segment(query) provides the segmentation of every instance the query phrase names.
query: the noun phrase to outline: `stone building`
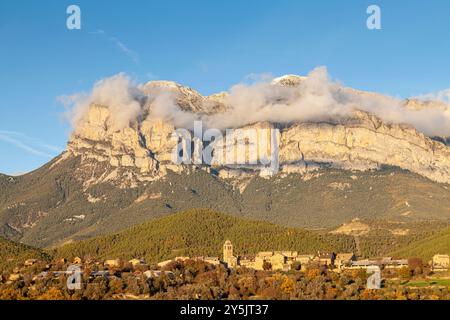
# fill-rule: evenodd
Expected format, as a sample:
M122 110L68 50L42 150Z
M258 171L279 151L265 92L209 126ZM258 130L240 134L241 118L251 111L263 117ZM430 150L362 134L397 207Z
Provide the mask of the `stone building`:
M385 257L380 259L366 259L355 261L351 261L350 265L341 266L341 269L367 269L376 266L381 267L385 269L399 269L408 266L408 259L393 259L390 257Z
M335 258L334 262L334 266L338 269L340 270L348 266L351 266L352 262L355 261L356 261L356 257L354 253L338 253Z
M311 261L313 261L314 257L314 255L310 254L305 254L303 255L298 255L295 260L296 262L300 263L301 270L306 270L306 268Z
M177 261L173 259L170 259L157 263L158 267L163 268L165 267L174 261Z
M450 267L450 256L445 254L437 254L432 257L432 266L433 270L445 269L449 269Z
M199 257L200 259L201 260L207 263L209 263L213 265L219 265L220 263L220 259L217 257Z
M146 262L142 259L138 259L134 258L128 261L133 267L135 267L140 265L144 265L145 263Z
M223 246L223 261L229 268L233 268L237 267L238 258L233 255L233 246L230 240L226 240Z
M319 253L315 256L314 260L319 263L320 266L327 266L325 267L334 266L336 255L335 253L321 252L317 252Z
M223 262L227 264L227 266L232 268L239 266L260 270L264 270L265 267L270 266L270 270L277 270L286 271L291 270L294 263L299 263L302 270L305 270L306 266L312 261L318 262L322 265L329 266L333 266L336 256L334 253L318 253L318 255L313 255L309 254L299 255L297 251L291 251L287 250L281 251L262 251L253 256L247 256L239 257L234 255L233 250L233 244L228 240L224 243L223 250ZM354 258L354 254L341 254L341 260Z
M74 257L72 263L75 264L82 264L82 259L79 257Z
M120 260L118 259L109 259L104 262L105 267L106 266L111 267L119 267L120 265Z
M30 266L36 263L37 261L37 259L27 259L24 263L25 266Z
M265 266L270 266L270 270L280 270L287 271L291 269L293 264L296 262L300 263L301 266L305 266L313 259L314 255L299 255L297 251L265 251L259 252L254 256L249 256L237 257L233 256L232 248L232 244L227 240L224 245L224 262L226 262L225 257L230 258L228 257L232 257L233 263L237 258L236 265L239 266L250 268L258 270L264 270Z

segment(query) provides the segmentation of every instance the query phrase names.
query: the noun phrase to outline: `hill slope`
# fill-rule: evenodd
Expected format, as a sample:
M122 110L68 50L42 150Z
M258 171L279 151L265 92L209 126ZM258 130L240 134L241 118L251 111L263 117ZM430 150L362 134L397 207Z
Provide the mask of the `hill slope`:
M354 236L357 244L357 256L362 258L379 257L389 255L393 251L400 249L422 240L438 234L448 227L447 222L437 220L433 221L412 221L408 222L395 220L386 219L364 220L356 219L331 231L334 234L345 234ZM407 258L408 256L401 255L402 258Z
M128 259L136 257L143 257L149 262L155 262L181 255L197 256L201 255L214 256L221 256L223 242L228 239L233 242L236 254L248 254L270 250L296 250L303 253L313 253L319 250L354 251L355 245L351 237L339 235L320 234L315 232L278 226L270 223L239 218L208 210L199 210L192 210L153 220L140 225L132 227L117 234L104 236L65 245L56 249L55 255L67 257L91 255L100 258L118 258Z
M39 249L34 248L23 244L10 241L0 237L0 273L13 267L20 263L24 262L26 259L30 259L32 258L37 259L46 260L50 258L48 254Z
M440 253L441 254L450 254L450 229L446 229L433 236L414 242L411 244L393 252L392 255L404 256L411 257L420 257L425 261L429 261L433 255Z
M120 231L124 228L144 222L150 219L194 208L207 208L238 216L263 220L290 227L323 228L335 227L354 218L369 219L383 218L410 221L450 218L450 191L446 185L439 184L407 171L391 168L373 171L355 172L328 168L319 170L308 175L292 174L287 175L279 174L268 179L255 176L236 179L221 179L202 170L189 171L178 174L170 172L161 180L136 182L128 187L122 185L134 172L134 168L113 169L108 164L94 160L82 165L79 158L66 158L60 156L40 169L20 177L4 177L0 184L0 235L13 240L40 247L52 246L71 240L79 240ZM108 178L114 175L118 178L119 186Z

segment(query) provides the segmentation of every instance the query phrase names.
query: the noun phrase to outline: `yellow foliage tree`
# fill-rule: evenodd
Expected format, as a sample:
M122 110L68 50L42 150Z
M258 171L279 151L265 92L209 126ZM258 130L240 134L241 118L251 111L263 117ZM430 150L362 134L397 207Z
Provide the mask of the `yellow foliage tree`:
M63 294L59 289L55 287L50 287L45 293L38 297L39 300L64 300L65 298Z

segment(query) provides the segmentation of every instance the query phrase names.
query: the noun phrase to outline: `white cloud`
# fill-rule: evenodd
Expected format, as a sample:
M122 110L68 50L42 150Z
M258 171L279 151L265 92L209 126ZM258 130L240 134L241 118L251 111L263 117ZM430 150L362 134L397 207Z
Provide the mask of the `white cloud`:
M65 115L67 119L71 122L72 126L76 128L82 120L88 109L93 103L109 107L111 113L109 126L116 131L128 126L131 123L137 120L141 112L141 106L137 99L140 94L140 92L129 77L122 73L99 81L98 81L89 95L82 93L66 96L60 96L57 99L69 108Z
M407 107L403 100L385 95L360 92L347 88L330 78L325 67L319 67L310 72L308 76L302 80L298 86L284 86L273 84L271 76L265 75L261 77L249 76L247 80L258 79L250 84L241 83L232 87L225 101L228 107L226 112L214 114L201 114L183 110L176 103L177 97L171 89L162 87L149 95L152 106L149 116L171 121L178 127L191 128L193 120L202 120L206 127L221 129L239 127L253 123L266 121L279 123L332 121L351 116L355 110L365 111L378 117L387 123L408 124L429 136L450 136L450 104L429 105L425 108L415 110ZM91 95L75 95L71 118L75 127L88 109L91 103L99 103L111 109L111 125L118 129L122 128L136 121L144 113L138 98L143 95L138 86L133 84L123 73L96 83ZM446 90L432 97L444 101L450 96Z
M109 39L116 44L117 47L135 63L137 64L139 62L138 55L136 52L130 49L122 42L117 38L115 37L110 37Z
M139 55L135 51L130 49L126 44L118 38L114 36L109 36L104 30L98 29L97 30L88 32L89 34L105 36L109 40L114 43L117 48L136 64L140 63L139 62Z

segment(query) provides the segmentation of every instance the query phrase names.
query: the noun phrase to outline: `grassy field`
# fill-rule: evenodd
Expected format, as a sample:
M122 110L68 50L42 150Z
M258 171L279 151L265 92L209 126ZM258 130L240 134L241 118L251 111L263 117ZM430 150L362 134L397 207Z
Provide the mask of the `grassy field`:
M422 280L414 281L410 281L404 284L405 286L414 287L420 287L439 286L450 286L450 279L430 279L428 280Z

